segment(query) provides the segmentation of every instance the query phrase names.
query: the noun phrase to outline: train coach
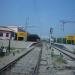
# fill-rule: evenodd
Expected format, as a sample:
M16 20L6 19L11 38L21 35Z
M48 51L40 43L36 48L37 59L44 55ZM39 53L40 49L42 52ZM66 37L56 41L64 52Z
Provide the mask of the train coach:
M40 37L36 34L29 34L27 37L27 41L38 42L40 41Z

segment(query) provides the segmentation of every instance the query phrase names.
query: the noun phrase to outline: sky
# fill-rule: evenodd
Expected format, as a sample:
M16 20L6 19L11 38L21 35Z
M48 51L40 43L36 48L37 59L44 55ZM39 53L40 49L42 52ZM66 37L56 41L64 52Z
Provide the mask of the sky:
M66 23L64 26L64 30L63 32L63 28L61 20L66 21L75 21L75 0L0 0L0 26L4 26L15 25L19 26L21 25L25 27L26 25L26 18L28 18L27 21L27 25L29 26L33 26L32 27L28 27L27 30L29 32L35 34L37 34L42 37L49 37L49 30L51 26L53 29L53 36L56 37L62 37L68 35L75 35L75 23Z

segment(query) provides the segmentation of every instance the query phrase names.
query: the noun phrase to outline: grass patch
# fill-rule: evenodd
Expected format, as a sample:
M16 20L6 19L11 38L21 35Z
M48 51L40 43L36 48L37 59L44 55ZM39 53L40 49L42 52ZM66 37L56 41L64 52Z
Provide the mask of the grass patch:
M59 55L53 55L53 61L57 64L66 64L67 63L66 60L63 59L63 56Z

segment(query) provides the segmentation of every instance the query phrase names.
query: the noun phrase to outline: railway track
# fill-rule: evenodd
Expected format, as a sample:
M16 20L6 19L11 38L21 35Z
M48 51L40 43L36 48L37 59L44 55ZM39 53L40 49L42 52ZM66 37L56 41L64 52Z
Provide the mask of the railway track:
M75 60L75 54L67 49L67 48L61 45L56 44L52 46L54 47L54 48L58 50L62 53L69 57L73 60Z
M69 52L73 54L75 54L75 53L67 49L64 45L54 44L56 46L60 48Z
M33 50L26 55L24 56L16 62L14 61L10 66L5 69L6 70L1 71L0 75L37 75L38 74L38 70L41 56L42 52L41 48L39 47L35 47ZM14 64L13 65L13 63L14 63Z

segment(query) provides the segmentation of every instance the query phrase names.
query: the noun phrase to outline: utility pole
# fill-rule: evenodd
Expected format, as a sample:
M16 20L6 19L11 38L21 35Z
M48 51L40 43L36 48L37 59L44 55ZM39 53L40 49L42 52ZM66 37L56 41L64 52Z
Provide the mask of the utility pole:
M50 31L50 36L49 41L50 39L49 43L50 41L50 49L51 47L51 43L53 31L53 28L51 26Z
M25 31L27 31L28 28L32 28L37 26L32 25L29 25L29 17L26 17L25 27Z
M29 21L29 17L26 17L25 29L26 32L27 30Z
M10 48L11 44L11 36L10 34L9 42L8 49L10 54L10 50L11 46Z
M66 22L65 21L61 21L62 23L63 28L62 29L64 35L64 26ZM63 39L62 37L61 43L63 43Z
M75 23L75 21L67 21L61 20L60 22L62 23L63 27L63 34L65 29L64 30L65 27L63 26L67 23ZM62 38L62 42L63 44L63 40Z
M27 31L28 30L26 29L35 27L37 26L29 25L29 17L26 17L25 28L26 33ZM27 38L28 34L27 34L26 39L27 41Z

